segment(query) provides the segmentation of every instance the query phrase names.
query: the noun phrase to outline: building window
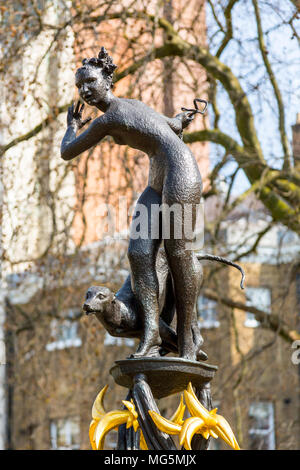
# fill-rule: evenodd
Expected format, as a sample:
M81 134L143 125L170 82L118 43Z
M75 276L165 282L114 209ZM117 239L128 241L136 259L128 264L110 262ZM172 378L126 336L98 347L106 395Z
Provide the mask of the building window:
M220 322L218 320L217 306L217 302L208 298L204 296L199 296L197 302L198 320L200 328L204 328L208 329L212 328L216 328L220 326Z
M271 314L271 291L269 288L259 287L247 287L246 294L246 305L251 306L264 311ZM259 326L260 322L255 319L255 314L248 312L246 312L246 317L244 325L247 327L251 327L254 328Z
M46 345L46 349L50 351L72 347L80 347L82 343L81 339L78 334L78 322L74 318L78 317L82 313L71 309L64 313L65 319L61 320L53 319L50 324L51 337L54 340Z
M275 448L274 414L274 408L272 402L255 402L250 405L249 413L250 423L249 432L250 446L250 450L274 450Z
M59 419L51 421L50 426L51 448L53 450L75 450L80 448L80 421L79 417L73 417L71 418Z
M111 336L108 332L106 332L104 340L104 345L109 346L122 346L124 345L129 347L133 347L135 344L135 343L134 339L130 338L124 338Z

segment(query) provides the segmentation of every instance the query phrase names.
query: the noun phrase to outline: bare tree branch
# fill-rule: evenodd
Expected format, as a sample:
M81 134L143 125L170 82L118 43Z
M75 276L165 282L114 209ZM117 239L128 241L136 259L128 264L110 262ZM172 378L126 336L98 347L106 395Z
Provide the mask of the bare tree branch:
M222 298L213 290L209 288L204 288L204 295L209 298L218 302L220 302L226 306L237 309L254 314L256 319L260 322L263 328L268 328L273 331L277 333L286 341L290 343L300 339L300 334L295 330L290 329L286 323L276 314L271 314L251 306L248 306L243 303L238 301L234 301L226 297L222 293Z
M234 5L240 0L229 0L227 5L224 11L224 14L226 22L226 30L225 35L221 44L217 52L216 53L216 57L220 57L222 53L232 38L233 36L232 19L232 15L231 15Z
M279 121L278 125L283 149L284 159L283 170L291 170L291 155L288 140L285 129L285 115L284 106L280 90L273 71L270 62L268 58L268 52L264 40L263 31L261 21L260 13L257 0L252 0L255 12L256 21L258 36L259 47L263 60L268 75L273 88L277 103L278 107Z

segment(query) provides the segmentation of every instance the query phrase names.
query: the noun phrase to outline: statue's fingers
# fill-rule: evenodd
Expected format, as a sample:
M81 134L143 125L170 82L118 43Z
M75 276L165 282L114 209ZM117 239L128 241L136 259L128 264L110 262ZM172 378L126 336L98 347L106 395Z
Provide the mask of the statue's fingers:
M73 118L74 110L74 105L72 102L72 104L69 108L68 106L67 117L68 119L72 119Z
M79 100L76 105L75 111L74 114L77 114L79 110L80 104L81 104Z

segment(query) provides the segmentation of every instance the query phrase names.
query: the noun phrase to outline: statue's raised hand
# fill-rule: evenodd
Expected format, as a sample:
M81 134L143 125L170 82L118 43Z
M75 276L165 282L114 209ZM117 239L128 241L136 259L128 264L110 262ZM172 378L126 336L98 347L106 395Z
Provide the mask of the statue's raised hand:
M194 119L195 114L193 112L189 111L185 111L175 116L177 118L181 120L182 125L182 129L185 129Z
M78 101L74 110L74 103L68 108L67 119L67 123L68 127L71 126L76 128L77 130L82 128L85 125L91 120L91 117L86 118L88 119L82 120L82 113L85 105Z

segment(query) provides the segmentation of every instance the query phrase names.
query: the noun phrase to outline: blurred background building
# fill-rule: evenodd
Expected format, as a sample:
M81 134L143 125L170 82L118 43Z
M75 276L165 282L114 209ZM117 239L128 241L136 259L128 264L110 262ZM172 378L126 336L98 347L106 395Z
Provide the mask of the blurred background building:
M182 106L191 107L194 97L210 98L212 83L204 68L189 59L174 57L151 61L151 42L168 40L165 32L155 38L148 23L142 28L133 15L124 23L122 16L110 17L105 8L107 2L91 12L104 18L87 29L84 14L89 2L79 8L75 1L67 11L63 2L46 2L38 7L45 27L31 35L21 55L9 63L10 87L2 77L3 94L1 104L1 145L11 141L19 135L28 136L7 149L1 160L2 239L0 315L0 447L11 449L89 449L88 431L93 400L101 388L110 383L105 403L107 410L118 408L127 391L114 384L109 371L115 360L127 357L136 347L135 340L111 337L95 319L84 315L81 308L87 288L91 285L105 285L117 292L128 274L127 250L130 209L147 183L148 162L144 154L117 145L109 139L72 162L61 161L59 147L66 128L66 110L74 95L74 73L82 58L94 56L102 44L111 53L120 70L137 63L132 46L139 34L139 47L149 52L149 60L136 72L116 82L115 95L140 99L169 117L179 113ZM300 280L298 235L281 223L275 223L265 207L252 192L234 204L226 214L222 207L228 193L228 182L219 178L214 189L209 178L211 148L205 141L189 144L197 159L204 182L205 204L205 252L225 255L240 262L247 275L245 292L239 289L240 275L233 269L206 262L203 291L198 300L197 309L209 363L218 364L219 370L211 388L214 404L232 425L242 449L299 449L299 364L295 354L299 332ZM150 2L147 7L149 14L160 15L180 30L185 39L206 46L206 5L204 0L193 0L186 6L179 0ZM295 168L300 158L300 124L298 120L293 127L293 153ZM162 416L171 416L180 397L170 397L158 403ZM13 25L22 19L22 2L15 9L2 11L3 20ZM196 119L189 131L209 128L208 117ZM111 432L106 440L106 448L115 448L117 433ZM74 26L70 20L79 12L84 20ZM215 439L210 445L211 449L226 448ZM102 212L108 206L116 211L113 215ZM53 37L53 30L63 30L58 39ZM115 226L109 222L116 213ZM97 114L92 110L86 110L93 117Z

